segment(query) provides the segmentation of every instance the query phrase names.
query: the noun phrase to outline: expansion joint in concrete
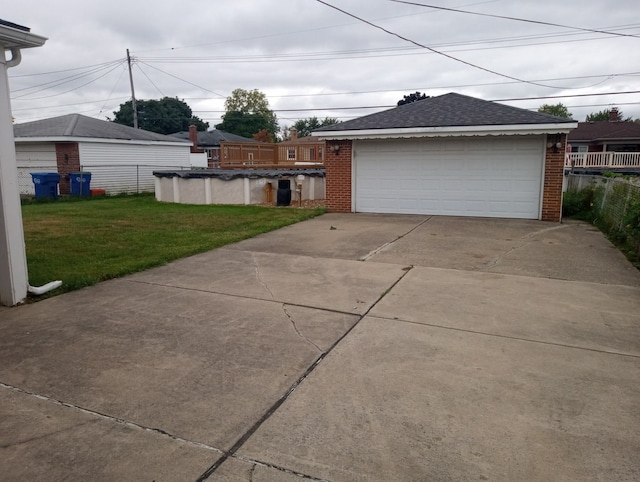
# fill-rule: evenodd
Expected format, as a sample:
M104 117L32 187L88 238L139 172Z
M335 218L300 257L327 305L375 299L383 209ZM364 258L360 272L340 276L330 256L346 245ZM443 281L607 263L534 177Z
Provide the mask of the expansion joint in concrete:
M311 374L322 361L327 356L347 337L383 298L412 270L413 266L409 266L403 270L403 272L376 300L341 337L332 344L326 352L322 352L319 356L274 404L237 440L229 450L224 452L222 456L197 479L197 482L203 482L213 475L224 462L230 458L237 458L236 453L257 430L276 412L293 393ZM295 474L311 480L323 480L312 478L303 474ZM292 472L287 469L281 469L284 471Z
M219 453L223 453L222 450L202 443L189 440L179 437L159 428L148 427L137 423L95 411L50 397L38 394L24 389L0 382L0 388L7 389L36 399L81 412L88 415L121 425L140 430L153 433L180 442Z

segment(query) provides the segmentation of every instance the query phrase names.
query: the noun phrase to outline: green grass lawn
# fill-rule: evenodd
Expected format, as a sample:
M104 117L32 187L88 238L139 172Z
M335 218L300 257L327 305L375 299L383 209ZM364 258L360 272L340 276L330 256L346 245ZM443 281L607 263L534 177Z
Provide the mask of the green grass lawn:
M160 203L149 195L81 200L25 204L22 209L30 284L36 287L54 280L63 280L63 286L55 292L70 291L108 279L139 271L244 239L313 217L323 213L325 208L298 209L250 206L203 206Z

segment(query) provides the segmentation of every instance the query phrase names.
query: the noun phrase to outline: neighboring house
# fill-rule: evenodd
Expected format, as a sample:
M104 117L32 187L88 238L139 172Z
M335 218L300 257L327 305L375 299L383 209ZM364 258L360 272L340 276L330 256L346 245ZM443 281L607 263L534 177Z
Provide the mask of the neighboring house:
M450 93L404 105L384 111L316 130L311 134L327 142L326 169L326 199L328 210L335 212L399 213L537 219L560 222L566 136L578 123L572 120L508 106L454 93Z
M609 121L591 122L579 122L577 128L570 132L568 139L571 152L640 152L640 124L632 122L619 120L617 109L611 109L611 118Z
M77 114L67 115L14 125L14 132L17 162L21 187L25 194L33 193L33 187L29 173L36 171L58 172L61 176L60 194L69 194L69 173L80 171L92 172L91 187L104 189L108 193L152 191L154 187L153 171L160 169L190 168L190 143L171 137Z
M580 168L600 170L616 169L621 170L627 169L636 172L640 167L640 124L632 122L619 120L618 112L615 108L610 111L610 121L580 122L577 128L570 132L568 139L567 153L565 164L565 168Z
M170 135L179 139L190 140L193 145L191 151L193 153L201 153L203 152L207 154L207 163L209 168L220 167L220 142L247 143L255 143L259 141L215 129L210 131L197 131L196 125L190 125L189 130L172 134Z

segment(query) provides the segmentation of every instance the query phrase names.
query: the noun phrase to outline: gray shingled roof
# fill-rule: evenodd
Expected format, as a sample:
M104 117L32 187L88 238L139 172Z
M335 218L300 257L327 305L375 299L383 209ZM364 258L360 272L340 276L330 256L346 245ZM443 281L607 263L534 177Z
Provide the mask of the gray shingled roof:
M521 125L570 123L576 123L572 120L504 105L455 93L449 93L439 96L425 99L384 111L318 129L313 132L328 132L356 130L391 129L433 127Z
M70 114L61 116L14 125L14 138L59 138L63 137L78 138L111 139L164 142L180 142L180 139L115 123L97 119L77 114Z
M569 142L591 142L613 140L640 140L640 124L633 122L616 121L618 122L600 121L602 122L582 122L578 123L578 127L571 132L568 137Z
M218 130L213 130L211 131L198 131L197 134L198 147L202 148L205 147L219 147L221 142L257 142L255 139L251 139L237 135ZM170 134L171 137L176 137L176 138L189 140L189 131L177 132L179 133Z

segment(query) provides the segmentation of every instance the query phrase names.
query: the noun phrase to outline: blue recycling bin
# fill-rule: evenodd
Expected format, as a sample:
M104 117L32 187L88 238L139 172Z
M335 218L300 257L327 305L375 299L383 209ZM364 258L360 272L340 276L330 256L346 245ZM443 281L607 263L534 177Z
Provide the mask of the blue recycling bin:
M71 195L80 196L90 196L91 194L90 190L91 172L76 172L69 174L70 186L70 191Z
M60 180L60 176L58 173L44 172L33 172L31 175L35 190L35 198L40 199L49 198L54 199L58 199L58 185Z

